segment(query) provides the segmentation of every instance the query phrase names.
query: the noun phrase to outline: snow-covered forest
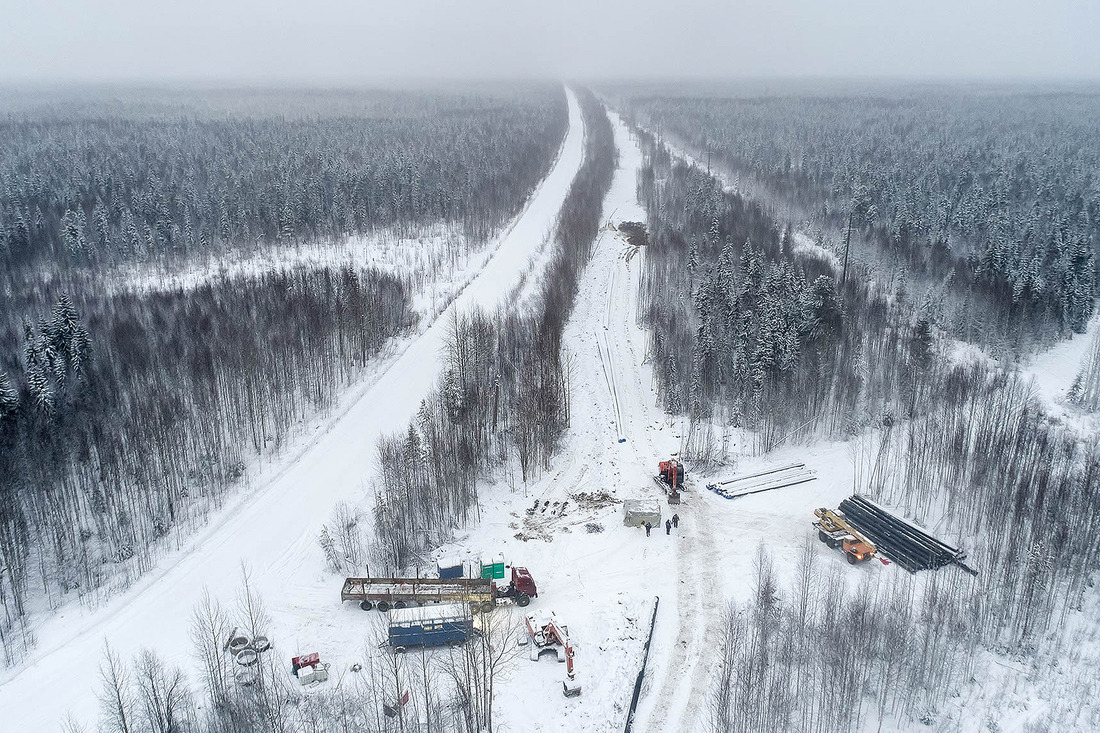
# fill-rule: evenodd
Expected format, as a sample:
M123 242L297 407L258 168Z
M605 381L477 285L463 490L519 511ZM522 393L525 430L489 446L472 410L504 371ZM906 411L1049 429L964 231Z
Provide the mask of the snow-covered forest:
M458 223L471 238L484 239L506 218L516 212L545 170L565 130L564 102L553 86L490 90L472 87L444 92L291 91L125 92L114 98L87 93L26 93L7 97L0 105L0 262L8 269L35 263L95 263L123 259L164 258L166 254L250 246L275 240L341 236L393 228L406 232L439 222Z
M578 93L584 120L584 161L559 210L544 271L520 286L530 293L529 308L520 313L473 311L445 324L450 330L444 356L446 367L438 387L426 396L408 432L380 440L377 463L394 467L372 486L379 491L374 509L378 541L371 549L371 560L395 572L405 569L412 556L446 540L456 521L472 521L478 510L477 483L507 462L533 475L546 467L569 420L568 374L562 349L562 334L599 227L600 208L616 164L616 149L605 110L590 92ZM249 634L267 633L271 620L263 600L250 585L246 571L235 605L206 595L190 614L189 637L198 666L192 671L167 660L153 646L130 660L107 646L99 661L100 730L270 731L313 730L379 731L391 729L382 707L410 690L416 702L403 714L402 725L440 731L482 731L493 724L494 684L504 678L517 659L514 620L507 613L479 614L479 637L444 656L421 650L418 654L378 657L371 649L383 641L377 632L358 638L368 661L341 686L305 694L289 683L278 661L265 657L248 686L237 684L235 663L218 642L233 630L231 619L244 619ZM355 508L339 505L321 537L322 547L339 572L360 570L364 562ZM292 303L271 308L273 320L293 319L299 305ZM306 358L339 364L336 354L312 354ZM249 304L256 296L247 292L234 295ZM340 303L333 293L322 290L323 300ZM378 302L368 312L381 315L387 311ZM248 434L235 436L238 445L248 445ZM72 720L71 730L82 730L85 721ZM253 415L241 424L256 425Z
M940 326L961 338L998 348L1029 349L1054 335L1083 331L1092 313L1100 258L1100 103L1095 94L1021 88L822 85L813 89L793 83L765 91L749 84L627 88L616 90L623 106L645 127L687 147L698 160L736 176L740 187L777 208L820 227L851 228L878 247L889 271L906 271L957 301L947 305L930 302L927 307Z
M6 664L15 662L33 643L33 616L77 597L94 604L149 570L159 548L178 546L247 476L254 457L276 455L301 419L325 410L360 376L389 340L416 325L414 273L384 272L341 260L338 248L327 262L209 276L194 283L158 287L149 276L131 281L114 264L149 261L182 273L200 256L237 250L277 252L300 241L339 240L356 234L369 251L372 234L397 237L454 227L469 251L476 251L517 212L548 168L560 144L566 118L560 89L536 86L460 93L294 94L152 94L95 103L78 97L8 99L9 113L0 125L0 256L5 262L0 304L0 632Z
M832 259L816 249L795 249L791 231L782 229L761 205L724 190L718 181L699 168L672 162L666 149L654 147L653 140L639 186L648 211L651 229L643 288L645 293L644 320L650 328L653 357L666 410L690 414L699 430L710 431L715 415L719 425L749 426L758 437L760 450L767 451L797 435L842 436L856 434L887 415L910 417L930 387L933 345L930 323L888 292L852 271L846 281ZM687 440L694 459L710 461L709 446L715 442L709 435Z
M869 4L857 13L806 0L683 5L656 2L260 5L222 0L216 3L50 8L32 2L0 11L0 703L0 728L69 733L485 733L519 731L706 733L1043 733L1100 730L1100 46L1100 6L1074 2Z
M868 265L843 263L817 247L800 246L761 204L728 190L704 169L675 160L668 149L647 134L647 161L638 185L650 221L642 317L649 326L651 355L666 409L691 416L684 455L703 465L731 461L730 437L749 427L753 452L770 452L786 441L805 444L838 439L850 441L855 473L854 488L965 539L980 574L916 579L895 572L886 579L864 577L853 587L840 572L820 578L811 544L800 557L792 586L778 583L767 548L758 547L751 596L729 610L720 677L713 692L712 730L862 730L886 721L937 723L938 715L992 653L1007 654L1043 677L1063 665L1059 684L1068 689L1089 689L1093 651L1079 643L1096 635L1094 580L1100 565L1099 453L1087 427L1052 418L1024 377L1005 372L994 361L955 357L948 339L922 309L874 277ZM1058 720L1091 720L1097 711L1079 701L1057 709ZM1078 648L1072 662L1059 654Z

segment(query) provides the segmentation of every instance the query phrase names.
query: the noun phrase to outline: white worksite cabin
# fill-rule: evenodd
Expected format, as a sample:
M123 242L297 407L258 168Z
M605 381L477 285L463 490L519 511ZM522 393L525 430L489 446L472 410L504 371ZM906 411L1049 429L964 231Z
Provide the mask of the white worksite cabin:
M624 519L624 526L644 526L647 522L656 527L662 522L660 501L656 499L628 499L623 501Z

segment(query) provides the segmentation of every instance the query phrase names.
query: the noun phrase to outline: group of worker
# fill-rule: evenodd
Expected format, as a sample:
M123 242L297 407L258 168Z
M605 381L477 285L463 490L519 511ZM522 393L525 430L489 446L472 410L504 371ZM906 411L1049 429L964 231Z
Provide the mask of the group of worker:
M666 520L665 523L666 535L671 535L671 528L677 528L679 523L679 518L678 514L674 514L671 519ZM644 526L646 531L646 537L650 536L652 527L651 523L647 521Z

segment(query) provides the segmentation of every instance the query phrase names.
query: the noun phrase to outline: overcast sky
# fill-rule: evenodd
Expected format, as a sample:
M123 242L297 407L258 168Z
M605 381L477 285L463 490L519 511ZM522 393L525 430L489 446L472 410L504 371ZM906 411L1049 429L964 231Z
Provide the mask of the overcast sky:
M314 0L0 0L0 80L109 80L150 79L341 83L393 77L537 76L576 77L804 76L1038 78L1100 79L1100 3L1096 0L683 0L543 0L390 0Z

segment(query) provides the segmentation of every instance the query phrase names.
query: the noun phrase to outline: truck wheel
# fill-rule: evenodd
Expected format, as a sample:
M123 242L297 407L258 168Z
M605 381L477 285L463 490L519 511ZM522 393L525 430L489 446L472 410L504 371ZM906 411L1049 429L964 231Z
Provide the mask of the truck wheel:
M854 565L858 563L857 559L854 555L850 553L846 553L848 562Z
M822 543L829 544L829 538L827 534L823 531L819 529L818 536L819 539Z
M374 605L371 601L367 600L362 600L359 605L362 610L367 611L373 610Z
M521 607L525 607L529 605L531 600L527 594L520 593L516 600L517 605Z
M377 602L377 609L382 612L387 612L390 610L390 606L389 602L383 601Z
M398 601L394 603L394 608L398 609L402 609L406 608L406 604L407 605L405 601Z
M840 542L834 538L830 537L828 543L827 543L830 548L835 549L840 545Z
M396 646L393 650L395 654L404 654L406 651L406 647L404 646Z

